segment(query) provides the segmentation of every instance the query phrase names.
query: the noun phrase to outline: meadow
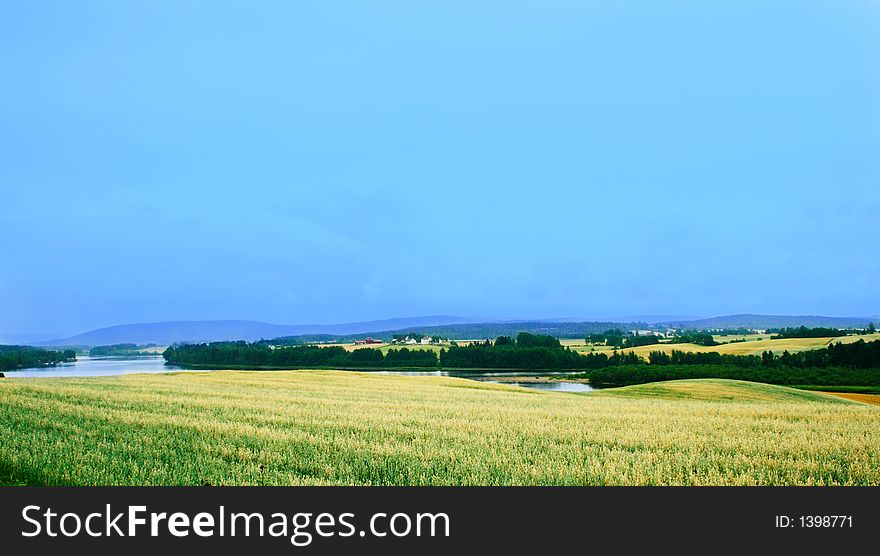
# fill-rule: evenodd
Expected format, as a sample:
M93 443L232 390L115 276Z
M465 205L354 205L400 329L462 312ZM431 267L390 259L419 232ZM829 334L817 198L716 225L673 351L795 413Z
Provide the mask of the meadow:
M583 394L557 393L443 377L416 377L333 371L219 372L89 378L0 380L0 481L16 484L69 485L531 485L880 485L880 408L823 394L754 383L724 380L693 380L656 383Z

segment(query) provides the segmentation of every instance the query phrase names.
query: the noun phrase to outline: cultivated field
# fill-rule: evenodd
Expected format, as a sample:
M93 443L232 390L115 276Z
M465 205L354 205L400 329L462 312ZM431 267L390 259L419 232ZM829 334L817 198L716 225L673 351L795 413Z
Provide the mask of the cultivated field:
M362 344L358 345L351 343L333 343L329 344L318 344L322 347L338 346L342 347L348 351L352 351L357 349L370 348L379 349L383 354L388 352L391 349L397 349L406 348L412 350L430 350L438 353L444 347L449 348L448 344L443 345L431 344L424 345L418 344L413 345L393 344L384 343L374 344Z
M867 342L880 339L880 334L858 336L846 336L834 338L799 338L770 340L768 335L759 336L763 339L752 339L745 342L736 342L713 346L704 346L690 343L672 344L664 343L644 346L623 350L627 352L633 352L646 360L650 351L664 351L668 353L674 350L689 352L716 352L724 354L745 355L759 355L764 351L772 351L780 355L783 351L795 352L826 347L829 343L851 343L861 339ZM591 351L611 353L612 347L586 345L584 341L569 341L567 345L577 352L586 353Z
M443 377L412 377L328 371L221 372L64 379L0 379L0 481L37 484L120 484L153 485L252 484L435 485L567 484L794 485L880 485L880 408L825 395L751 383L717 380L673 381L584 394L552 393Z
M880 394L845 392L822 392L824 393L846 399L874 405L880 405Z

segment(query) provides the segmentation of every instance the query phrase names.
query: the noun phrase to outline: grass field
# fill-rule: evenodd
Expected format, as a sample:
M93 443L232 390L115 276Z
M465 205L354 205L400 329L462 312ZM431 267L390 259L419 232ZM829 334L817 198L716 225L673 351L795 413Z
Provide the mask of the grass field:
M540 391L443 377L412 377L328 371L258 372L221 372L64 379L0 379L0 482L36 484L132 484L139 485L264 484L477 485L523 484L840 485L880 485L880 408L816 393L736 381L702 380L649 384L580 395Z

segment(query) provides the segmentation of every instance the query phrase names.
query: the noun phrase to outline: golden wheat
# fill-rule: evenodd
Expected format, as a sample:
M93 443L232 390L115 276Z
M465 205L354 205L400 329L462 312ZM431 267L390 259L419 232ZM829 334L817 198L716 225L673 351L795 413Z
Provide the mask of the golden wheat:
M413 377L329 371L222 372L97 378L0 380L0 475L8 481L37 484L178 485L198 484L517 485L823 485L880 485L880 408L780 387L720 380L678 381L580 395L538 391L445 377Z

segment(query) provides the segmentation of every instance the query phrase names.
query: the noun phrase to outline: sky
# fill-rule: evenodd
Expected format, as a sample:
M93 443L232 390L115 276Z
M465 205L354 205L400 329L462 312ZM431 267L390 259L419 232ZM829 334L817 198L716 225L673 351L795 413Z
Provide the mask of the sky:
M73 333L114 324L171 320L248 319L290 324L343 322L437 314L492 318L609 317L636 315L810 314L857 316L880 315L880 3L873 1L505 1L95 2L2 2L0 18L0 333Z

